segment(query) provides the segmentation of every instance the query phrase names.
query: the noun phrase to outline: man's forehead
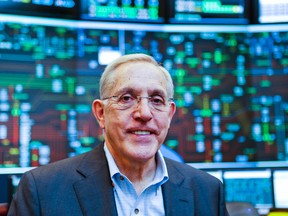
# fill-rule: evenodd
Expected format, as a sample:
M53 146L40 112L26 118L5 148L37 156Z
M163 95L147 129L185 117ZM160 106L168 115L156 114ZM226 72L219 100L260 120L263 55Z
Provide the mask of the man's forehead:
M125 64L120 67L115 75L115 81L114 90L119 91L117 90L122 91L121 89L128 90L126 89L137 91L146 90L150 92L155 91L161 91L166 92L167 88L167 82L165 76L162 71L160 71L155 65L149 64L151 63L146 64L142 62L142 63L129 64Z
M151 81L160 82L164 84L166 83L166 79L164 73L158 68L154 65L150 64L151 63L146 64L142 62L142 63L129 64L127 63L120 66L115 74L114 79L124 81L121 79L132 80L130 79L135 79Z
M130 82L124 83L122 83L124 84L119 86L115 89L119 94L122 93L140 94L142 92L146 92L150 94L161 94L165 95L166 93L166 88L162 85L157 84L153 85L146 85L137 83Z
M143 80L144 83L146 81L158 83L165 84L165 77L155 73L142 73L138 72L140 73L136 73L130 74L132 73L127 73L125 77L127 78L125 79L132 80Z

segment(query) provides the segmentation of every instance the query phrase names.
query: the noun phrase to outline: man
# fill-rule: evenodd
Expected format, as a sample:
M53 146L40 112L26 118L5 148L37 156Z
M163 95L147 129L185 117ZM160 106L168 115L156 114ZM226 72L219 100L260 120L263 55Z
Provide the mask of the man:
M35 169L25 174L22 179L10 208L9 215L47 215L52 216L63 215L118 215L122 216L135 215L155 216L160 215L193 215L206 216L227 215L222 185L219 180L201 171L195 169L185 164L168 159L164 159L159 149L167 134L173 116L177 108L173 100L173 83L170 75L163 67L158 65L152 57L142 54L132 54L120 57L107 66L100 80L100 99L94 100L92 107L93 113L104 133L105 143L82 155L67 159Z

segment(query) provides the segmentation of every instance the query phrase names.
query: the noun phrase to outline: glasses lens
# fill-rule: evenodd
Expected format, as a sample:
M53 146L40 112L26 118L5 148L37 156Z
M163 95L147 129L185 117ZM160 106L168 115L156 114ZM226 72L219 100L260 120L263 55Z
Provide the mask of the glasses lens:
M114 96L104 99L112 99L114 102L118 107L118 109L123 110L137 107L142 99L147 99L148 101L149 107L157 111L163 112L168 110L170 105L171 105L171 99L168 100L168 101L162 98L158 97L139 97L141 96L136 97L136 98L129 95L125 95L121 96Z

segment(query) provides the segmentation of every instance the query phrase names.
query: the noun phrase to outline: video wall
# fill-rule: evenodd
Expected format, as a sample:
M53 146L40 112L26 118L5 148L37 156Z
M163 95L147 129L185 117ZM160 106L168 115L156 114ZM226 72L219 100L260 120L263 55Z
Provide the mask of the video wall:
M42 165L86 152L103 142L102 132L91 112L91 104L94 99L99 97L99 78L105 67L114 56L129 53L146 53L151 55L171 73L175 86L175 102L178 108L173 120L171 128L164 145L178 153L186 163L200 163L217 164L234 163L240 166L264 161L271 165L287 165L288 157L288 94L287 90L288 76L288 41L287 24L274 29L269 26L229 26L225 25L207 26L144 24L125 23L121 25L91 21L76 21L57 19L38 18L9 15L0 15L0 167L28 167Z
M79 15L80 1L78 0L21 0L1 0L0 5L0 13L20 15L37 16L44 17L68 19L78 19Z
M288 0L275 0L271 1L267 0L88 0L27 0L23 1L15 0L1 0L0 13L22 15L78 20L117 22L151 23L174 24L223 24L228 25L271 23L288 23L288 14L286 9L288 6Z
M87 1L81 0L27 0L23 1L15 0L2 0L1 5L0 12L19 15L40 16L69 19L91 20L121 22L135 22L158 23L215 23L248 24L251 16L249 10L252 4L251 0L174 0L104 0L91 0Z

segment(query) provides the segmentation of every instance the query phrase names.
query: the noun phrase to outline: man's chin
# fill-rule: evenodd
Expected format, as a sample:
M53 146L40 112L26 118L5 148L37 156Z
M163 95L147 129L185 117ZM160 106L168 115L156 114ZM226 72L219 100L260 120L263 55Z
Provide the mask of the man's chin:
M146 162L152 159L154 159L157 152L158 151L151 151L147 152L147 151L145 152L141 151L143 152L138 152L133 154L133 160L141 162Z

